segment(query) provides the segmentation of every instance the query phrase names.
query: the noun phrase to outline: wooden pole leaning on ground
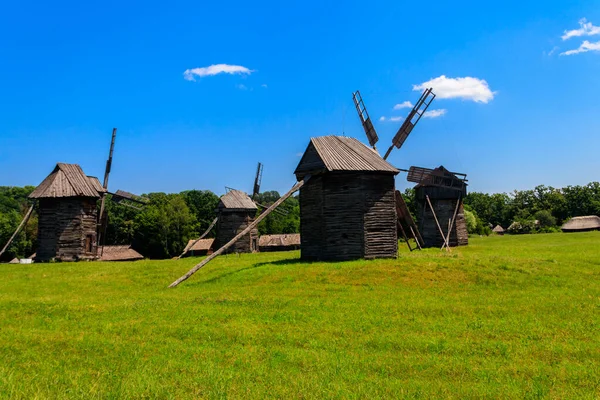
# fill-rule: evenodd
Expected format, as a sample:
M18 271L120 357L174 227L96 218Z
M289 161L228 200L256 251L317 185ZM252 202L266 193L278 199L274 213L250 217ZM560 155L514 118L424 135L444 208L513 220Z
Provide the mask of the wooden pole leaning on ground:
M310 178L310 175L306 175L303 180L296 183L289 192L288 192L274 203L241 232L219 249L207 257L184 275L172 283L169 288L177 287L182 282L186 280L196 272L225 251L253 229L276 208L294 193L300 189Z
M455 209L452 220L451 220L446 240L444 244L442 245L441 250L447 245L449 250L449 246L450 236L453 226L454 228L455 219L457 215L461 198L461 196L459 196Z
M433 207L431 203L428 195L426 195L426 199L429 205L433 215L435 221L441 235L443 239L445 244L447 243L446 240L446 236L445 236L441 227L439 223Z
M27 222L29 219L33 211L35 203L31 205L24 218L19 225L16 230L13 234L0 252L0 257L5 252L12 242L16 236Z
M197 240L193 242L191 246L189 246L190 249L198 242L206 236L214 226L217 222L218 218L217 216L211 223L209 227L207 229ZM177 258L178 259L179 259L186 253L186 249L184 249L184 252L180 254Z

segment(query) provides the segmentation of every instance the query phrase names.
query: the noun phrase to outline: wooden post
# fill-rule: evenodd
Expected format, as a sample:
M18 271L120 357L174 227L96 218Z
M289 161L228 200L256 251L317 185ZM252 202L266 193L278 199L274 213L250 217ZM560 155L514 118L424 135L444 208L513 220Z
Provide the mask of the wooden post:
M193 243L190 247L191 248L199 241L205 237L207 235L217 222L218 221L218 217L216 217L211 223L210 225L204 233L195 241ZM186 250L184 248L184 252L177 257L177 259L179 259L185 254Z
M16 230L13 234L0 252L0 256L3 256L2 255L10 245L16 236L27 222L29 219L33 211L35 203L31 205L31 206L24 217L24 218L19 225Z
M302 181L296 183L289 192L288 192L269 207L266 211L259 215L254 222L249 225L241 232L219 249L210 255L206 257L203 261L199 263L184 275L172 283L169 288L177 287L182 282L186 280L196 272L225 251L234 244L242 237L253 229L276 208L294 193L300 189L310 178L310 175L306 175Z
M450 235L453 227L454 226L455 218L456 218L460 203L462 194L460 194L458 199L457 204L455 208L454 214L449 227L447 238L444 245L443 245L441 249L443 249L446 244L449 246Z
M444 240L444 243L446 243L446 238L441 227L439 223L433 207L431 203L428 195L426 195L426 199L429 205L432 212L433 216L438 228L441 235Z
M413 226L409 226L410 229L412 233L414 238L415 238L417 245L420 251L421 249L422 251L422 248L412 227Z

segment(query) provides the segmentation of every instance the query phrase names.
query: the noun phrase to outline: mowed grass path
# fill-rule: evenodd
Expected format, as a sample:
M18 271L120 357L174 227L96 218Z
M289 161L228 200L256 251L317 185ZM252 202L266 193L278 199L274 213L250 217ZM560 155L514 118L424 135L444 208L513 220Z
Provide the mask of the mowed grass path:
M132 263L73 263L0 266L0 396L4 398L295 398L600 398L600 232L577 234L555 234L471 239L471 245L448 253L434 249L409 253L402 247L399 259L337 263L299 263L297 252L220 257L174 290L166 287L200 259L174 261L144 261Z

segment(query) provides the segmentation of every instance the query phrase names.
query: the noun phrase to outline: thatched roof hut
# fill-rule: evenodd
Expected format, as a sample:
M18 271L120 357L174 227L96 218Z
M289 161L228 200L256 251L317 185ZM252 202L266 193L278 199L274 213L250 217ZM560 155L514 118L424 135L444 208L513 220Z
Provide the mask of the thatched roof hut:
M102 247L100 261L130 261L141 260L145 257L143 256L131 247L131 245L110 245Z
M584 216L574 217L567 221L560 229L564 232L578 232L596 230L600 230L600 217L593 215L589 216Z
M85 175L80 166L76 164L70 164L58 163L53 170L28 197L38 201L38 240L36 261L48 261L53 259L61 261L89 260L97 258L96 234L97 222L97 201L105 191L97 178Z
M183 252L183 257L194 256L199 256L211 254L213 251L213 244L215 239L211 238L206 239L193 239L189 240Z
M468 244L468 233L464 213L463 200L467 195L466 183L461 190L459 190L426 184L418 184L415 188L415 193L418 206L417 210L418 214L417 218L420 232L424 242L423 247L441 247L444 243L444 239L440 233L436 221L427 201L428 195L438 221L443 231L447 234L449 223L452 219L458 202L458 212L454 221L449 241L451 247L459 246ZM449 181L461 181L458 177L442 166L440 166L432 171L438 177L448 178Z
M278 251L285 251L296 250L300 249L301 239L299 234L274 234L272 235L263 235L259 237L259 249L261 252Z
M301 225L300 229L301 245L301 258L308 260L345 260L363 258L397 258L397 220L395 200L395 176L400 171L387 162L375 151L354 138L334 136L312 138L295 171L296 178L301 181L307 174L312 176L301 189L299 197Z
M254 221L258 207L246 193L238 190L231 190L223 196L222 196L217 207L217 215L218 219L216 227L216 236L214 244L214 248L219 248L227 243ZM226 251L233 253L253 252L258 250L258 230L254 229L239 240Z
M505 232L505 231L500 225L496 225L491 231L499 235L503 235Z

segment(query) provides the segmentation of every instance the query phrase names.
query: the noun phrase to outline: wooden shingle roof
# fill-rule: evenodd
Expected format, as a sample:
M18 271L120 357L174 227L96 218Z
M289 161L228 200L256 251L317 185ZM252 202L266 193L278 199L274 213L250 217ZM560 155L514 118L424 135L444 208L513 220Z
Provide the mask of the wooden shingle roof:
M231 190L219 199L221 200L218 205L218 209L229 209L252 210L256 210L257 206L247 194L241 191L237 190Z
M184 254L190 251L207 251L211 249L214 241L214 238L209 238L207 239L199 239L201 240L194 239L190 239L184 250Z
M100 259L102 261L127 261L140 260L145 258L139 253L130 247L132 245L112 245L108 246L104 246L101 251L102 255Z
M272 235L261 235L259 238L259 247L276 246L278 247L283 246L299 246L301 242L300 238L300 234L274 234Z
M396 174L400 171L386 161L374 150L354 138L337 136L332 135L312 138L303 156L294 173L300 181L306 174L316 174L325 172L340 171L361 171L386 172Z
M47 198L78 197L88 197L99 198L101 193L105 192L97 178L86 176L80 166L76 164L72 164L58 163L50 175L44 179L40 185L28 196L32 199Z

